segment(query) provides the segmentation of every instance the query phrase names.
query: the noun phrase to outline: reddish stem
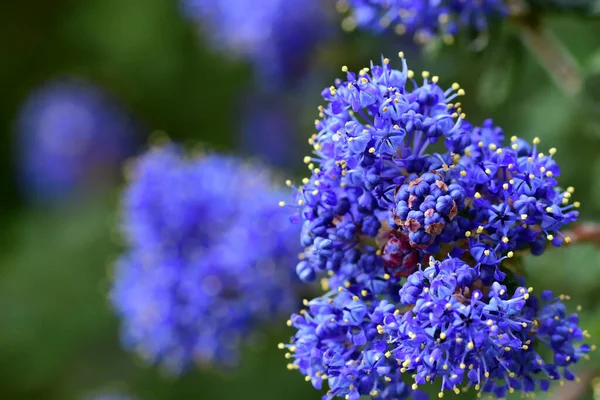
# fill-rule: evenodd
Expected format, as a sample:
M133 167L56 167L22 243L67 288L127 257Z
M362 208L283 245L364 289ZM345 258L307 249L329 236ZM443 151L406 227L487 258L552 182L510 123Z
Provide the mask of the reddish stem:
M573 243L593 243L600 246L600 223L590 222L586 222L577 224L569 231L564 234L569 237Z

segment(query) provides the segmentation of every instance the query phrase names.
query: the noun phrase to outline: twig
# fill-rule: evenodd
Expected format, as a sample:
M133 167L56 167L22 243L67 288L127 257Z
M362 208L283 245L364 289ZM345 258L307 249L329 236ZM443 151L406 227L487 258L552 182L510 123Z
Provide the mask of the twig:
M580 223L574 226L572 230L565 232L565 235L571 238L572 243L594 243L600 247L600 223L588 222L584 223Z
M545 25L539 16L531 13L526 3L522 0L509 0L509 5L511 9L512 20L518 28L521 39L524 44L536 58L540 64L548 73L557 86L566 94L571 97L577 96L582 90L584 81L582 72L579 66L568 50L553 33Z
M552 397L552 399L561 400L576 400L580 398L590 386L595 374L591 372L584 372L579 375L579 381L566 381L564 385L559 388Z

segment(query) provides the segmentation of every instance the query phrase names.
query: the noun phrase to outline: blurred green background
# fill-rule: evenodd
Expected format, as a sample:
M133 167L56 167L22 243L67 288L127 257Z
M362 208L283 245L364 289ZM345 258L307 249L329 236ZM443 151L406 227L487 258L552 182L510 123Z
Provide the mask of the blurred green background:
M0 2L0 129L0 184L3 188L0 205L0 400L70 400L105 391L122 391L146 400L173 399L317 399L321 396L296 372L289 372L275 344L291 336L283 323L267 329L256 345L246 349L238 371L198 370L176 380L156 368L145 366L119 348L118 322L107 305L106 292L110 285L110 266L123 247L115 225L118 217L118 188L65 207L30 206L19 191L15 177L14 122L20 105L32 89L66 73L81 76L117 95L146 127L145 137L155 130L167 131L171 138L191 145L198 143L222 151L240 151L236 130L240 116L234 105L239 94L253 87L250 67L204 47L194 28L180 17L176 0L34 0L27 2ZM574 198L582 202L582 219L600 221L600 85L595 74L600 72L600 23L565 14L551 17L549 24L590 77L584 95L570 99L558 90L538 63L520 44L510 26L498 27L486 51L473 55L460 46L418 52L413 44L397 39L393 42L365 34L341 35L337 41L324 46L314 58L312 68L316 72L311 89L296 93L286 103L298 120L290 122L301 137L292 140L304 143L315 115L321 87L327 87L343 63L355 70L389 52L406 51L412 70L427 69L438 75L443 86L458 80L468 93L463 102L469 120L478 123L490 116L505 129L506 136L541 137L543 149L555 147L562 170L559 182L576 188ZM592 343L600 332L600 255L594 244L576 245L548 252L541 258L528 257L532 286L571 294L573 305L583 304L582 325L592 333ZM580 366L585 377L583 398L593 398L588 377L600 372L600 361L592 354L592 360ZM295 176L300 176L305 146L297 156Z

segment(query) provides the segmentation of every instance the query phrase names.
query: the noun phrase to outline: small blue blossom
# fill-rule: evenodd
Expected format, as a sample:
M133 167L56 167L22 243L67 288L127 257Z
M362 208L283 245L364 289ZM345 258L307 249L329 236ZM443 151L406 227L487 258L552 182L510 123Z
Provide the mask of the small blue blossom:
M343 12L350 11L350 15L344 20L342 27L348 30L354 29L356 26L376 32L391 30L400 35L407 34L413 35L417 43L424 43L440 36L447 43L452 43L461 29L467 28L479 33L485 33L488 29L488 19L505 17L510 12L506 0L357 0L340 0L338 8Z
M135 150L135 129L131 119L118 103L97 87L75 79L62 79L48 84L34 91L25 102L18 117L16 135L19 181L26 196L37 202L58 201L100 184L110 182L120 169L121 162Z
M198 24L203 34L216 49L223 49L233 55L242 57L252 62L259 74L267 81L275 81L287 83L297 83L299 77L305 73L311 56L325 36L329 34L329 18L321 1L317 0L300 1L278 0L262 0L259 7L253 0L181 0L182 15Z
M149 363L159 363L177 374L194 363L224 365L236 364L240 344L250 336L257 324L290 309L294 302L291 260L295 260L297 230L289 227L289 214L276 203L282 192L272 187L268 172L254 165L248 165L232 157L209 155L186 159L173 145L151 151L136 161L131 170L131 181L124 194L123 228L130 247L117 263L111 301L121 319L124 345L139 354Z

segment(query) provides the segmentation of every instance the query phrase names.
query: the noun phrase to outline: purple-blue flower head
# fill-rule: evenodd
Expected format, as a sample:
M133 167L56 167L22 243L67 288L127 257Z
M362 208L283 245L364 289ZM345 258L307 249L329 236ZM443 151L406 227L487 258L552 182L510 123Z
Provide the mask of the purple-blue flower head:
M152 363L159 363L178 374L193 363L224 365L235 364L241 342L246 341L258 324L289 310L295 302L293 291L293 265L297 255L297 229L289 225L289 214L277 204L282 192L273 187L267 170L232 157L216 155L206 155L187 159L174 145L152 150L135 162L130 171L131 180L123 196L123 228L130 247L117 263L111 301L121 319L124 345Z
M461 29L469 29L479 33L485 33L488 28L488 19L506 17L509 13L509 8L506 0L338 0L338 8L341 12L350 14L343 20L342 27L346 30L352 30L357 27L366 29L376 32L392 31L399 35L409 34L413 36L418 43L424 43L436 38L441 38L447 43L452 43Z
M382 249L388 239L385 232L394 227L407 236L416 249L425 250L438 248L441 241L462 237L458 212L464 208L465 195L462 187L451 184L449 170L452 159L449 154L426 153L430 145L441 139L464 134L465 127L458 110L451 102L465 92L456 84L445 90L438 85L438 78L424 71L422 83L418 83L402 57L402 70L392 69L389 59L383 59L381 65L372 65L355 74L342 67L347 74L345 81L339 79L321 94L328 105L319 107L319 118L316 122L317 133L309 139L315 154L304 158L312 175L298 188L294 206L299 206L299 218L303 223L302 245L306 246L305 270L337 272L343 264L353 263L359 267L349 271L348 280L366 272L383 271L383 264L376 248ZM360 244L364 238L371 238L376 246L372 251ZM360 265L366 265L370 271L361 270Z
M455 171L457 184L464 187L471 203L469 207L469 218L472 231L466 234L470 239L472 247L485 242L498 253L529 247L534 254L540 254L544 250L546 240L557 246L571 240L560 231L565 225L575 221L579 215L579 202L570 202L574 188L560 189L556 177L560 175L560 169L553 157L558 150L550 148L547 154L540 152L540 139L536 138L530 144L513 136L509 147L502 147L502 135L493 126L492 122L487 120L482 128L473 131L471 144L461 151L462 155Z
M449 258L442 262L431 260L428 267L414 272L399 290L399 300L382 298L357 285L339 288L305 303L306 309L292 316L288 324L297 330L289 345L280 344L279 348L287 350L286 358L291 360L288 369L298 370L319 390L326 381L329 387L325 399L342 398L357 399L364 394L379 399L424 398L419 388L425 385L437 386L441 399L445 391L459 392L470 389L504 398L510 393L519 392L526 395L537 390L547 391L551 381L572 380L576 378L570 367L593 349L582 342L587 334L579 328L577 314L568 315L564 302L565 296L553 297L551 292L543 292L539 299L532 294L533 288L516 287L512 290L497 282L484 286L474 268L459 259ZM407 384L401 376L412 375L413 384ZM549 350L551 357L543 357Z
M250 0L181 0L182 15L198 24L203 34L216 49L221 49L233 55L247 59L252 63L257 73L266 81L289 82L294 83L305 72L311 57L317 47L330 32L329 18L321 1L317 0L261 0L260 4Z
M16 129L17 156L19 181L26 196L35 201L57 201L68 197L86 188L105 183L115 176L125 158L133 153L136 140L134 126L131 119L118 103L100 89L82 81L74 79L63 79L48 84L34 91L25 102L19 114Z
M384 316L394 311L395 307L384 300L380 302L366 292L361 295L355 295L349 290L342 288L305 303L307 309L293 315L287 324L298 330L290 345L279 344L279 348L287 350L286 358L293 360L287 367L291 370L299 370L316 389L321 389L324 382L328 383L329 389L323 399L328 400L336 397L357 400L364 394L376 399L418 399L427 398L423 393L415 392L403 382L399 365L388 350L389 346L381 326Z
M539 138L531 146L513 136L511 147L502 147L503 131L488 120L478 128L466 121L460 103L453 101L465 93L456 82L446 91L438 85L439 78L424 71L422 83L417 82L402 57L402 70L393 69L388 58L357 73L347 72L346 81L340 79L321 93L328 105L319 107L319 117L316 121L316 133L309 138L314 154L304 158L311 176L304 178L290 206L298 208L297 220L303 224L301 241L305 249L305 257L298 266L301 278L311 280L324 271L334 276L333 287L342 284L347 280L382 277L390 265L383 262L387 242L405 236L416 253L409 259L421 260L425 254L434 255L445 249L442 259L454 247L458 251L468 251L476 262L473 266L491 278L502 281L504 273L498 270L501 261L526 248L540 255L547 239L555 245L571 241L561 231L563 226L577 219L578 202L569 202L573 188L561 190L556 179L560 171L553 157L557 149L550 149L547 155L538 151ZM445 146L442 153L430 152L430 145L441 140Z
M540 300L531 294L532 288L517 287L513 292L497 282L484 287L472 268L459 259L447 259L442 262L432 261L429 267L412 275L400 291L402 305L398 310L385 316L382 329L389 335L388 342L392 346L391 353L414 378L413 388L433 382L441 385L441 393L450 389L460 394L461 389L474 387L477 391L490 393L502 399L512 392L531 393L537 390L548 390L550 380L575 379L575 374L568 368L590 351L590 346L580 343L586 336L579 326L577 314L567 315L563 296L554 299L551 292L543 292ZM546 346L553 355L547 360L537 351Z
M309 281L324 273L321 284L327 294L304 303L307 307L288 321L297 331L287 348L290 369L298 369L318 389L326 379L330 388L325 398L341 397L355 400L364 394L387 400L422 396L418 387L427 383L439 385L441 398L444 392L472 388L502 398L513 392L531 393L537 389L548 390L550 380L575 379L570 367L591 349L579 343L585 336L578 324L578 317L567 315L563 299L544 292L539 299L524 287L522 271L512 259L527 251L540 255L548 242L558 246L571 240L561 232L565 224L576 220L578 203L571 203L572 188L561 189L556 178L561 171L553 158L556 148L542 154L537 137L531 145L513 136L510 147L502 147L503 131L489 119L480 126L469 124L456 97L466 94L456 82L446 91L438 86L439 78L424 71L418 83L401 54L402 70L393 70L388 59L354 74L342 68L347 77L321 92L327 104L320 107L315 132L309 139L314 154L304 157L311 176L304 178L291 203L281 203L297 210L294 219L303 224L300 240L305 249L296 271L302 280ZM534 345L549 347L554 359L544 359ZM410 371L415 382L408 388L400 376ZM444 142L439 153L432 152L431 143Z

